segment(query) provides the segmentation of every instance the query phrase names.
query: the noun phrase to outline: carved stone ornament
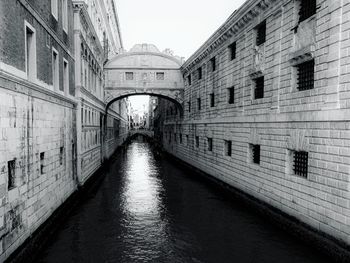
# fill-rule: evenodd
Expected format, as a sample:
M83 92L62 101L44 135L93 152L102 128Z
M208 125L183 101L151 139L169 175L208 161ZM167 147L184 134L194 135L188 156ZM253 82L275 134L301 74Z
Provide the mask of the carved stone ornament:
M300 129L293 129L292 131L291 129L290 135L288 139L287 144L288 149L298 151L308 151L310 146L309 143L309 132L308 130Z

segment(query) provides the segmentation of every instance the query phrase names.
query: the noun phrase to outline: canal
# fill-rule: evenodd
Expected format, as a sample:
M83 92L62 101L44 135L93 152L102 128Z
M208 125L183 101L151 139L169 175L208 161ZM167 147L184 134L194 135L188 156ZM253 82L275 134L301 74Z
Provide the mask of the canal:
M41 258L35 262L123 262L127 263L132 262L210 262L265 263L281 262L285 263L330 262L330 260L321 255L311 247L292 237L244 206L240 201L229 198L210 183L197 177L178 165L165 158L155 159L149 144L141 141L134 141L129 145L124 153L117 156L106 173L104 180L73 213L61 227L41 254Z

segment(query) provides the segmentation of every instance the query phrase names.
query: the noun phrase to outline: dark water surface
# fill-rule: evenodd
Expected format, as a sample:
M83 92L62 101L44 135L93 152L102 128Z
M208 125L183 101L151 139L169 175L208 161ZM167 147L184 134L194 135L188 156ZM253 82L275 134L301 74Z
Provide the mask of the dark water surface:
M75 262L209 262L219 263L224 262L250 263L257 262L274 263L272 262L294 263L314 262L321 263L330 261L313 249L262 219L242 205L238 201L230 200L209 184L192 176L177 165L167 160L155 160L148 143L133 142L127 149L124 155L118 157L107 173L102 183L62 226L37 262L56 262L60 263Z

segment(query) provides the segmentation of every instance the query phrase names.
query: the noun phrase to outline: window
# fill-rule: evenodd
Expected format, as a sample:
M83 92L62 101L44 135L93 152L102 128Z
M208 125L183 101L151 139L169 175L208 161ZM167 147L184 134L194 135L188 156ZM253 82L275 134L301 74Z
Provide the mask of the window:
M182 134L181 132L179 136L180 143L181 145L183 141L182 137Z
M307 178L308 172L308 152L302 151L293 151L293 170L295 175L298 175L302 177Z
M214 72L216 69L216 58L214 57L210 59L210 63L212 72Z
M64 147L60 147L59 162L61 166L63 163L63 157L64 151Z
M16 159L13 160L9 161L8 162L8 190L10 190L15 187L16 165Z
M176 144L177 140L177 135L178 134L174 133L174 141Z
M260 77L256 79L255 80L255 84L254 97L255 99L259 99L264 97L264 76Z
M229 48L229 57L231 61L235 59L236 57L236 42L235 42L231 44L230 44L228 48Z
M188 112L191 112L191 102L189 100L188 105Z
M198 78L199 80L202 79L202 67L199 67L197 70L198 74Z
M234 104L234 87L229 88L227 89L228 95L228 104Z
M127 80L133 80L134 79L134 75L133 72L127 72L125 73L126 79Z
M195 139L197 149L199 146L199 136L196 136Z
M210 102L210 107L214 107L215 105L215 98L214 93L210 93L212 94L209 94Z
M227 156L232 156L232 141L225 140L224 142L225 154Z
M62 0L62 22L63 30L65 30L65 32L68 32L68 1L66 0Z
M69 72L68 63L64 58L63 60L63 82L62 91L68 91L69 87Z
M212 151L213 149L213 142L212 138L207 138L208 147L208 151Z
M40 173L43 174L44 174L44 166L45 156L45 152L41 152L40 155Z
M316 0L300 0L299 3L300 3L299 16L299 23L316 14Z
M197 104L198 110L201 110L201 98L197 98Z
M256 29L256 45L259 46L264 43L265 43L266 39L266 21L265 21L261 23L260 23Z
M58 53L54 48L52 51L52 76L53 86L54 90L59 90L59 64Z
M313 89L314 87L314 60L311 60L298 65L297 66L297 78L298 90L303 91L301 90L306 90Z
M252 162L256 164L260 164L260 145L251 145L251 150Z
M25 29L26 39L25 37L26 45L26 66L27 76L29 80L35 80L36 78L36 70L37 72L36 65L36 44L35 31L33 27L31 27L27 22L26 24Z
M52 15L56 18L57 21L58 18L58 1L56 0L51 0L51 11Z
M189 87L192 83L191 78L191 74L189 74L187 78L188 82Z
M164 80L165 79L165 75L164 72L157 72L156 75L156 79L159 80Z

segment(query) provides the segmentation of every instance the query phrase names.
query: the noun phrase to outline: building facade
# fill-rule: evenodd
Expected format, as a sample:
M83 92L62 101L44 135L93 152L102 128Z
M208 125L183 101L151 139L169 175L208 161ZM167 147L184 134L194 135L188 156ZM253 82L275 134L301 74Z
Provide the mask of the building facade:
M239 9L186 61L182 68L185 82L184 118L176 115L164 121L163 144L167 151L186 162L224 182L257 198L311 226L316 229L350 245L350 160L349 83L350 3L346 1L320 0L259 0L249 0ZM163 114L170 111L171 104L169 102Z

